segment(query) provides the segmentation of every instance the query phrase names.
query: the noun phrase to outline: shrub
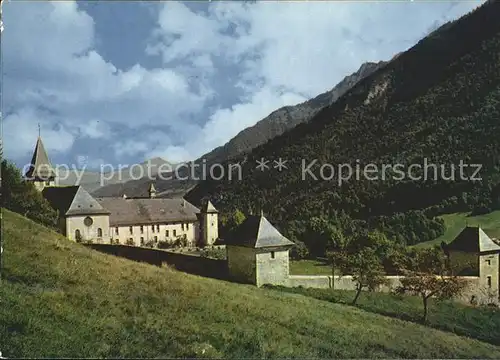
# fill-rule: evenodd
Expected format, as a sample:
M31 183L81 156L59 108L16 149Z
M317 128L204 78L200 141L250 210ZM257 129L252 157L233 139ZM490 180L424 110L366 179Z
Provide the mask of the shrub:
M218 248L215 248L211 249L206 249L202 250L200 256L203 257L216 259L221 260L225 260L226 258L226 251L223 249Z
M295 244L291 250L290 255L292 259L297 260L303 259L308 257L309 253L309 251L306 245L302 242L298 240L293 241Z
M173 244L171 242L165 241L159 241L157 245L158 248L161 249L168 249L173 247Z
M34 186L33 183L24 180L18 168L13 164L3 159L1 165L2 182L1 186L2 196L1 202L3 207L27 217L46 226L50 227L59 231L57 224L58 218L58 212L52 208L49 203Z

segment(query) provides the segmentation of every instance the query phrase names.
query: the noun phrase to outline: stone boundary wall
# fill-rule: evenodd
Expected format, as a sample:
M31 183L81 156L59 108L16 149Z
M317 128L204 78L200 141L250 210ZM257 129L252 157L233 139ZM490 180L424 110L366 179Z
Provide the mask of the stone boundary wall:
M142 262L161 267L166 266L171 266L177 270L182 271L196 275L226 280L227 278L227 262L224 260L220 260L202 257L194 255L170 252L165 250L123 245L97 244L84 244L88 247L101 252L135 261Z
M355 284L352 280L352 276L347 276L317 275L319 276L311 275L290 275L288 278L288 286L291 287L300 287L298 286L313 288L331 288L337 290L355 290ZM389 292L401 284L400 280L403 276L387 276L387 278L390 282L388 286L381 287L379 291Z
M293 287L315 288L341 290L356 290L355 284L352 280L352 276L310 275L289 275L286 287ZM486 289L481 289L479 277L469 276L464 276L460 278L467 280L469 284L460 296L455 299L469 304L473 295L479 304L484 304L493 303L500 304L499 298L487 292ZM402 276L387 276L390 285L382 286L376 291L385 292L390 292L398 287L401 283Z

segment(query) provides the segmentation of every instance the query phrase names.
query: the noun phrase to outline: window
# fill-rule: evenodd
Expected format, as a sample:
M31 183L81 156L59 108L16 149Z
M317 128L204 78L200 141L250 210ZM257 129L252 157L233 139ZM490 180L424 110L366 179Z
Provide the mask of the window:
M173 236L176 237L176 231L174 228L173 232Z
M186 226L186 230L189 230L189 223L187 223Z
M275 253L273 250L271 253L271 259L274 259L275 257Z
M155 230L155 228L153 224L152 226L152 232L156 231Z
M140 226L140 233L143 234L144 232L144 227L142 226Z
M87 216L83 221L85 226L90 227L93 223L93 222L92 218Z
M140 240L141 247L142 246L144 245L144 237L141 237Z
M486 265L490 266L491 264L491 260L487 259L489 260L486 260Z
M98 228L97 231L97 235L98 237L102 237L103 236L102 229L103 228Z
M487 276L487 287L490 288L492 287L492 278L491 276Z
M115 227L115 234L118 235L119 233L119 228L117 227Z
M159 223L156 227L157 232L160 232L160 226Z
M182 223L181 226L182 231L184 231L184 223Z
M130 225L129 230L130 234L133 234L133 227L131 226Z
M158 237L156 236L154 236L154 241L157 242L158 241Z
M76 241L80 241L82 239L80 230L78 229L76 229L75 232L75 239Z
M169 230L166 230L165 235L168 239L169 236Z

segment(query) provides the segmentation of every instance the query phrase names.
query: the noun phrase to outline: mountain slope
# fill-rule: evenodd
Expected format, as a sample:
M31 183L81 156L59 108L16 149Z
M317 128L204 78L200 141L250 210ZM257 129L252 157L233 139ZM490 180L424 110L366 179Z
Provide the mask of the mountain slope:
M253 126L245 129L223 146L215 149L209 153L201 157L209 162L222 161L233 158L238 155L248 152L254 148L265 143L271 139L300 124L309 121L321 109L333 103L361 80L386 64L382 61L377 63L365 63L354 73L346 77L331 90L321 94L314 98L298 105L284 107L277 110Z
M430 213L463 211L464 207L477 206L486 210L499 206L500 114L500 2L490 2L472 13L439 29L385 66L363 80L333 104L319 112L310 122L302 124L252 151L245 159L242 180L224 181L206 180L187 195L187 199L196 204L203 199L210 198L216 207L223 210L238 208L244 211L263 209L270 218L281 224L306 220L315 215L335 216L341 210L352 218L366 221L369 226L374 221L383 231L392 226L390 222L405 222L393 217L398 213L431 208ZM462 181L457 173L454 181L443 180L439 171L436 179L413 181L407 176L402 180L388 172L383 180L381 171L384 164L402 164L405 171L412 164L424 164L425 158L430 163L445 166L445 175L449 176L451 164L482 164L480 182ZM354 171L372 163L377 165L379 180L373 180L373 172L339 184L336 165L349 163ZM263 171L256 169L256 161L262 158L269 160L286 159L288 169L281 171L274 169ZM321 178L320 167L325 164L334 166L335 176L329 180L331 173L326 166ZM423 226L415 223L412 237L418 238ZM303 170L317 158L317 162L312 168L313 176ZM467 168L465 174L470 178L475 172L475 168ZM398 223L403 230L407 224ZM410 175L423 175L422 171ZM412 239L416 242L429 239Z
M142 178L149 171L152 175L156 175L159 170L173 168L175 165L159 157L155 157L147 160L139 164L129 165L118 168L112 169L110 165L102 165L102 171L90 171L82 169L67 169L61 168L57 169L58 173L57 179L59 185L80 185L88 191L91 192L95 191L102 187L122 184L132 180Z
M376 63L365 63L354 73L346 77L332 89L312 99L297 105L280 108L254 125L245 129L224 145L213 150L193 162L201 165L205 160L208 165L225 161L247 152L303 122L309 121L318 111L334 102L357 83L381 67L385 65L385 61ZM183 194L197 183L196 178L200 178L200 174L196 172L194 178L191 173L181 170L179 172L179 178L190 178L186 180L165 180L159 179L155 180L155 186L158 191L169 195L174 194ZM129 196L136 196L144 191L150 181L149 179L140 179L126 183L108 185L95 191L95 196L121 196L124 192Z
M41 358L78 357L172 358L176 357L243 358L268 357L364 358L500 358L500 347L407 322L365 312L358 309L291 294L194 276L141 263L137 263L96 252L68 240L16 214L3 210L4 219L5 261L0 289L0 328L1 352L8 358L34 357Z

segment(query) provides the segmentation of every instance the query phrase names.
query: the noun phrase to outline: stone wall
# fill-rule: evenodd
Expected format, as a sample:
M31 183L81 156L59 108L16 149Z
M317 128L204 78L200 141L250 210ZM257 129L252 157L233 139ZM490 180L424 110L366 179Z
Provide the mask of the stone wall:
M95 244L85 244L90 248L104 253L121 257L135 261L142 262L161 267L170 266L178 270L197 275L225 280L227 280L227 264L225 260L219 260L192 255L175 253L163 250L123 245Z
M289 287L320 288L327 289L329 288L337 290L356 290L355 282L352 281L352 276L310 275L290 275L285 285ZM479 277L465 276L460 277L468 282L466 289L456 299L469 304L474 296L478 304L499 303L498 295L495 299L495 293L488 290L482 283ZM381 286L377 291L384 292L391 292L401 285L402 276L387 276L389 284L385 286ZM278 286L283 284L274 284Z
M342 276L320 275L316 276L312 275L290 275L288 278L287 286L294 287L302 286L308 288L331 288L337 290L355 290L356 286L352 279L352 276ZM378 291L389 292L401 284L400 280L401 276L386 276L389 281L389 285L380 287Z
M247 283L252 284L257 284L256 275L256 254L254 249L250 248L234 246L230 246L226 246L228 270L232 280L239 282Z
M286 286L291 287L317 288L332 288L332 276L324 275L325 276L317 275L319 276L309 275L290 275L287 282Z
M500 253L481 254L479 261L480 272L481 276L480 285L483 288L488 292L495 294L495 293L500 295Z

